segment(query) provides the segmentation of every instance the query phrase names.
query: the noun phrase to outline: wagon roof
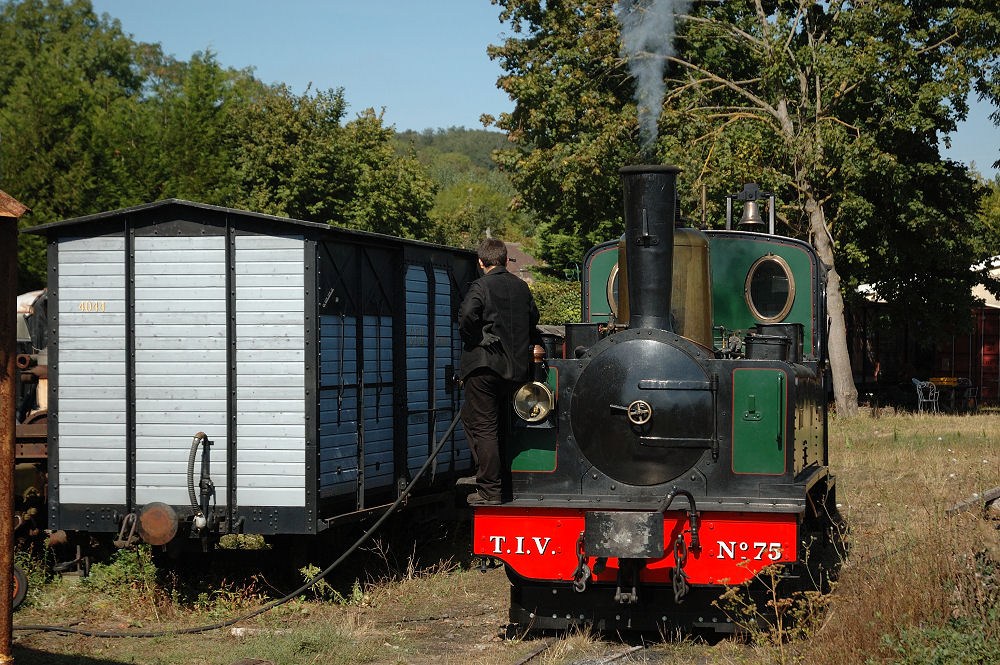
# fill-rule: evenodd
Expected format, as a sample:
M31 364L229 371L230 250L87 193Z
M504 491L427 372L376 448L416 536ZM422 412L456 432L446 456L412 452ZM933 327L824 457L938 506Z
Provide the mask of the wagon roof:
M172 198L159 201L27 227L20 232L57 237L79 232L80 228L92 224L126 216L134 216L138 218L144 213L172 206L212 212L265 222L274 226L275 233L288 232L294 230L301 232L309 230L321 233L334 233L341 236L345 234L362 239L411 244L432 247L444 247L434 243L402 238L396 236L329 225L321 222L313 222L195 202L182 199Z

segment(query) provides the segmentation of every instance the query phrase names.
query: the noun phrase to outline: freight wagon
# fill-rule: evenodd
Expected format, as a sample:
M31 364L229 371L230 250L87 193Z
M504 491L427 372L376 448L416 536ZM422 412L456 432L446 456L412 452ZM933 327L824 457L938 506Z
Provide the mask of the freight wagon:
M477 275L475 253L421 242L179 200L169 200L33 227L30 232L46 236L48 247L48 528L54 530L139 536L155 545L180 537L246 533L274 535L315 534L348 515L357 515L392 502L457 414L461 395L454 378L462 347L454 316L468 286ZM433 466L422 495L451 493L456 476L468 474L473 464L461 428L457 428Z

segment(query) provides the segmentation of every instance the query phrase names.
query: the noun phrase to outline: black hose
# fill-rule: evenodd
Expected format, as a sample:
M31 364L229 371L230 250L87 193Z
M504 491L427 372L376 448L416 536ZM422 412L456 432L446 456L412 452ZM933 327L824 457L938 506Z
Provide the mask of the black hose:
M53 632L105 638L146 638L206 632L230 626L244 620L252 618L290 601L323 579L370 538L399 506L412 490L436 457L458 424L460 414L457 414L448 429L437 444L421 468L383 515L346 551L329 566L295 590L283 597L247 614L228 620L208 625L147 632L101 632L64 626L42 625L14 625L11 630L20 631L32 631Z
M675 489L666 495L659 505L658 510L661 513L665 513L675 498L679 495L685 497L688 501L690 506L689 513L689 519L691 539L691 550L697 552L701 549L699 537L699 517L694 498L692 494L685 490Z
M198 499L195 491L194 480L194 472L197 450L202 440L206 436L203 432L198 432L193 439L189 453L187 469L187 482L190 504L196 516L200 510Z

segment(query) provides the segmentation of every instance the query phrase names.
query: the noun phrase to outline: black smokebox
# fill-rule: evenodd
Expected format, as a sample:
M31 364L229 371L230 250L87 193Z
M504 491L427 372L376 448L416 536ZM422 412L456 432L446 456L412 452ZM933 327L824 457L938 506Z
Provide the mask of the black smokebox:
M680 169L672 166L654 165L640 165L620 168L620 173L623 179L625 228L630 328L655 328L673 332L671 321L671 301L673 246L673 234L676 212L676 179Z

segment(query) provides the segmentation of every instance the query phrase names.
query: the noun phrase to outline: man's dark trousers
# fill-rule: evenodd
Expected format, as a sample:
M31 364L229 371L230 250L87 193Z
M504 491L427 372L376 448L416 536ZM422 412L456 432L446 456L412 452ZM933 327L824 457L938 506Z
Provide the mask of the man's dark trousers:
M501 405L505 405L511 392L512 384L488 368L480 368L472 372L465 380L465 399L461 411L463 425L477 471L477 488L481 496L489 500L500 499L502 464L499 438Z

